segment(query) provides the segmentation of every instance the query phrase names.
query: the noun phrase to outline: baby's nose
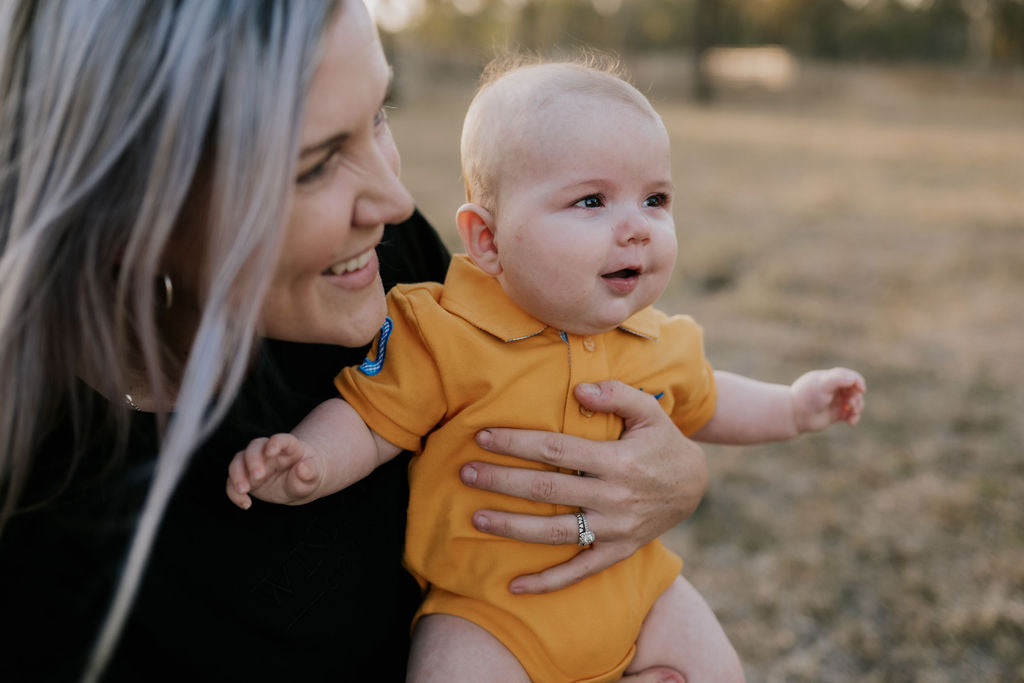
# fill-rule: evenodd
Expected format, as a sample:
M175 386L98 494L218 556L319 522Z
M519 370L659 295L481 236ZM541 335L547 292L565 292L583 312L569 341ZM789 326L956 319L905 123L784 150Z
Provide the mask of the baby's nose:
M617 227L617 239L618 243L624 246L632 244L645 244L650 241L651 230L650 225L646 217L639 212L634 211L630 211L621 219Z

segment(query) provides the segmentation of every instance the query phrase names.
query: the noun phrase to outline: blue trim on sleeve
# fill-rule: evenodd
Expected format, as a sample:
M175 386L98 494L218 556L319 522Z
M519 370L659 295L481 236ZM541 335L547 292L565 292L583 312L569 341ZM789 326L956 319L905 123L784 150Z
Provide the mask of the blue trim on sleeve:
M358 369L364 374L368 376L374 376L380 373L386 358L386 352L387 344L393 328L393 322L390 317L386 317L380 332L379 339L377 346L377 356L375 360L371 360L368 356L360 365Z
M665 393L666 392L662 391L656 394L652 394L653 396L656 400L660 400L665 394ZM643 387L637 387L638 391L643 391Z

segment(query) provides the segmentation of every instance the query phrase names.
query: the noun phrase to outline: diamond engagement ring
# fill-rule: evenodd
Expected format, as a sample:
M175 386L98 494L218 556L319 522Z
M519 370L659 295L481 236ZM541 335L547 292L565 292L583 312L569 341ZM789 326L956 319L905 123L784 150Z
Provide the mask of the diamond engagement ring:
M582 547L588 546L594 543L596 539L595 535L590 529L583 511L575 513L578 525L578 529L579 533L578 538L578 545Z

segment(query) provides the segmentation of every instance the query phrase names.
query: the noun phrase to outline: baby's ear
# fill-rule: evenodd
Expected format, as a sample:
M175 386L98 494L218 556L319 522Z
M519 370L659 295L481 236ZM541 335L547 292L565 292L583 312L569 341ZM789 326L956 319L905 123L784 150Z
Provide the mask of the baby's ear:
M502 271L498 256L498 249L494 237L494 220L492 214L486 209L476 204L466 203L459 208L456 215L457 228L467 253L473 262L483 271L494 277L500 275Z

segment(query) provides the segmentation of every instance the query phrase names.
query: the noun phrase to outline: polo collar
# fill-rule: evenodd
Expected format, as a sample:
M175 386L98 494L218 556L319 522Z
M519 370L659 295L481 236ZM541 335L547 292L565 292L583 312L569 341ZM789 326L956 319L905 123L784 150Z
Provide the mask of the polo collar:
M549 326L523 311L506 295L497 279L483 272L464 254L455 254L447 274L441 298L439 303L446 310L488 333L506 342L518 341L541 333ZM636 335L656 341L660 335L660 320L653 308L647 307L620 324L619 328Z

